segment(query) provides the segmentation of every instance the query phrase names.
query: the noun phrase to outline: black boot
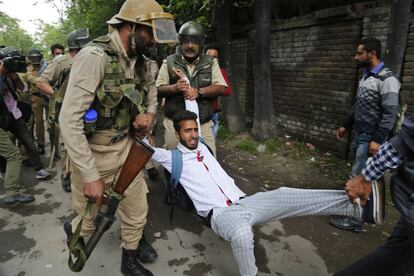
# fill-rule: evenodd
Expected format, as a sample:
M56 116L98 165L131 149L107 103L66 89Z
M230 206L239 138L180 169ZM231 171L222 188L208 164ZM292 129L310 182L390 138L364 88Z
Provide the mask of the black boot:
M153 274L148 270L143 267L140 263L137 258L137 250L129 250L122 248L121 273L125 276L152 276Z
M61 181L62 189L66 192L70 193L71 191L71 181L70 174L69 174L65 177L64 177L63 173L61 176Z
M38 152L40 155L44 155L45 153L45 149L44 145L38 145L37 148L38 148Z
M154 263L158 255L154 248L147 242L144 235L143 235L139 243L137 251L137 256L140 262L145 263Z

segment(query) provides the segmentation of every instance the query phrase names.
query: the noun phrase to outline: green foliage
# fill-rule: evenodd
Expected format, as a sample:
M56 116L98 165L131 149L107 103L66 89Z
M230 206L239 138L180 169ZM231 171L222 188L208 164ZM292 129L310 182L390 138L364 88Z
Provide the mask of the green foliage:
M256 142L251 139L245 139L236 144L236 148L243 151L251 153L256 153L257 145L258 145L257 142Z
M73 30L83 28L89 28L92 37L97 37L106 34L108 30L108 27L106 23L109 19L117 13L124 2L124 0L76 0L68 7L67 14L67 19L63 24L65 28Z
M27 53L28 49L32 48L34 46L34 42L30 35L24 30L19 26L17 19L11 17L0 11L0 44L7 46L14 46L18 48L23 50L24 53Z
M229 129L221 125L219 125L218 133L217 134L217 138L220 140L225 140L230 139L234 136L230 131Z
M191 1L183 0L160 0L159 3L163 6L164 10L170 12L175 16L175 22L180 26L184 23L191 20L196 21L201 24L207 29L211 26L214 17L214 13L216 2L216 0L195 0Z
M47 24L40 20L39 19L37 25L41 26L36 33L35 37L36 41L39 46L39 48L43 51L44 55L50 51L50 46L53 44L58 43L64 45L66 45L66 39L68 32L68 31L63 28L62 24L55 25Z

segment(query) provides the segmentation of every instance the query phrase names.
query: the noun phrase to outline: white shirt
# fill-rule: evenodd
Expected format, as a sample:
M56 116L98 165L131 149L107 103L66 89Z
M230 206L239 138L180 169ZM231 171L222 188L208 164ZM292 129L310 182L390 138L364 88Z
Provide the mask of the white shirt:
M179 181L193 202L198 214L204 217L208 215L209 211L215 208L228 206L227 201L235 202L245 195L235 184L234 180L225 172L218 162L209 151L205 145L199 142L197 149L191 150L180 143L177 148L182 152L183 168L181 176ZM170 172L172 167L172 155L171 151L160 148L154 148L155 151L152 157L153 160L159 163Z

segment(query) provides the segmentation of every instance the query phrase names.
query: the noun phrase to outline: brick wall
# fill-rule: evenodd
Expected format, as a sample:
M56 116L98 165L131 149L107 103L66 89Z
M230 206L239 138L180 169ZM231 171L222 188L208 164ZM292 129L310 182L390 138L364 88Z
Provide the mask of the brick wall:
M355 44L361 37L374 36L381 40L385 50L390 14L390 6L380 6L376 2L357 6L356 10L351 11L349 6L324 10L299 18L295 18L278 22L272 27L271 44L272 82L275 115L280 129L303 140L313 143L320 148L345 156L349 149L349 141L340 142L335 139L334 134L346 116L352 106L357 85L360 74L352 58L355 52ZM254 34L252 26L234 26L232 59L234 67L233 73L240 96L242 108L245 112L246 119L251 127L254 110L253 55ZM409 112L414 113L414 27L411 26L407 52L403 72L403 93L409 105Z

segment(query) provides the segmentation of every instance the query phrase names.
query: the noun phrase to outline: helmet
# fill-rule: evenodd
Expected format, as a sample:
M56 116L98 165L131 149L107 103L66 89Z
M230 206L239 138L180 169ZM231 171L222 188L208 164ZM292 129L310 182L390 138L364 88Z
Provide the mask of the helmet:
M116 25L125 22L129 22L152 27L154 39L159 43L177 43L177 38L173 15L164 11L161 6L155 0L126 0L117 14L110 19L107 23L110 25Z
M198 23L194 21L187 21L189 22L185 22L181 27L179 31L179 36L198 36L204 38L205 38L205 33L202 26Z
M36 65L40 65L43 58L43 56L40 51L34 48L33 48L29 50L28 55L28 60L29 60L31 64Z
M8 73L9 72L14 72L23 73L27 72L27 66L25 57L24 57L19 49L13 46L9 46L2 49L1 48L0 55L0 59L3 63Z
M188 21L182 25L179 31L179 40L181 44L185 41L192 41L195 43L199 44L202 48L205 41L205 33L202 26L198 23L194 21Z
M91 41L91 38L89 34L89 30L90 29L84 28L82 29L81 29L73 31L68 35L67 40L68 48L71 49L79 49L85 46L87 43Z

